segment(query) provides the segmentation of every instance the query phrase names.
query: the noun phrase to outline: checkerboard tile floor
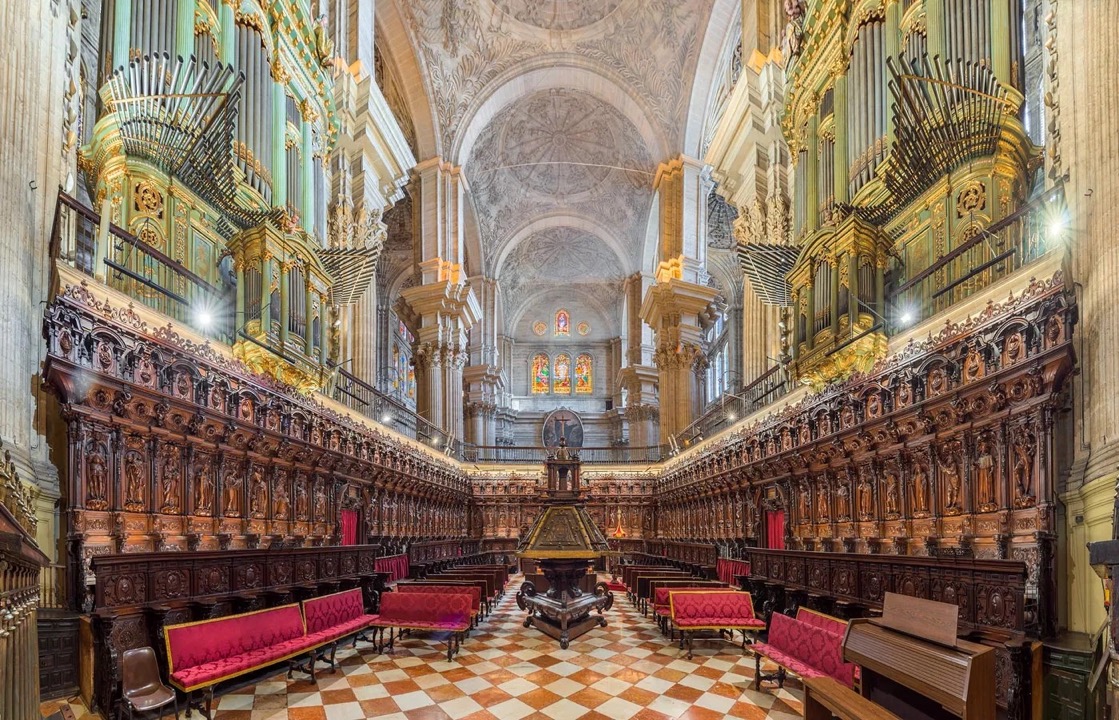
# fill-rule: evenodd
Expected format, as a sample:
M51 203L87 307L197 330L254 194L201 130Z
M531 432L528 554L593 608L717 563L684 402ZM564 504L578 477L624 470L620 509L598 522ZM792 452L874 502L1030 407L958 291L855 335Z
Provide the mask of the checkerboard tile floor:
M282 672L258 683L229 691L216 700L215 720L335 720L429 718L521 720L525 718L563 720L607 718L611 720L680 718L695 719L731 717L752 720L789 720L802 717L802 696L799 683L791 678L782 691L767 682L759 693L752 690L754 660L732 642L716 639L696 639L691 661L618 592L606 628L597 628L574 640L567 651L535 629L525 629L514 597L521 578L512 578L500 603L465 640L453 663L445 662L445 648L437 637L420 634L397 643L393 654L377 654L367 642L338 652L338 671L320 670L316 683L298 677L288 682ZM74 714L81 720L83 707Z

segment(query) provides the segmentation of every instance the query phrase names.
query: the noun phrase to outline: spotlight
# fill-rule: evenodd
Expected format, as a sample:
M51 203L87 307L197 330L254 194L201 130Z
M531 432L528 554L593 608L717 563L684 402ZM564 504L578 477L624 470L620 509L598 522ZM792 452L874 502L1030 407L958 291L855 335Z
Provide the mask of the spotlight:
M1048 235L1050 240L1057 240L1062 236L1066 229L1065 218L1061 215L1055 215L1050 221L1048 227Z
M387 414L382 417L381 421L383 424L387 424L392 422L393 418L391 415Z
M906 311L902 313L899 319L900 322L903 327L911 324L914 320L912 312Z
M726 416L728 421L733 422L737 420L737 416L733 413L731 413Z
M196 322L201 329L208 329L212 324L213 318L210 312L206 310L199 310L196 314Z

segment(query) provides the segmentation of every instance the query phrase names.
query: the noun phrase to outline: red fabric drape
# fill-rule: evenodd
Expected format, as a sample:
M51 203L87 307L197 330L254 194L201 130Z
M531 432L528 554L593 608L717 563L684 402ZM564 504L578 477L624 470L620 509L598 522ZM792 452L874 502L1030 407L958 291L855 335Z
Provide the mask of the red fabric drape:
M375 569L379 572L386 572L390 574L388 582L392 582L407 577L409 573L409 560L406 554L377 558L375 562Z
M785 549L784 534L785 536L785 514L783 510L766 510L766 532L767 548L772 549Z
M749 575L750 571L750 562L743 560L725 558L719 558L717 561L717 576L720 581L729 585L737 585L736 576L745 575Z
M358 511L350 509L343 509L341 513L342 537L342 545L358 545Z

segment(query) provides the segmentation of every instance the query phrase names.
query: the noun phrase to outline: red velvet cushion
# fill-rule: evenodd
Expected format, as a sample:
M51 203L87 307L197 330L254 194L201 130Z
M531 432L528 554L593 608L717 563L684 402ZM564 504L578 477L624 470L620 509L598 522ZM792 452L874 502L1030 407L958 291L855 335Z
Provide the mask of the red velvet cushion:
M304 623L298 605L292 604L271 609L231 616L214 620L165 627L165 633L171 672L188 669L220 661L225 662L304 636Z
M452 594L466 594L472 596L472 603L471 607L473 612L479 611L481 603L481 588L477 586L439 585L416 585L401 583L396 586L396 592L415 593L422 592L445 595Z
M720 627L751 625L755 620L755 615L750 594L746 592L715 590L711 591L681 590L669 588L669 603L673 622L682 627Z
M304 601L303 608L308 633L313 633L333 627L364 615L364 607L362 592L359 588L348 590Z
M442 629L466 629L470 623L472 596L463 594L400 593L385 593L381 598L380 614L376 624L380 626L419 627L430 627Z

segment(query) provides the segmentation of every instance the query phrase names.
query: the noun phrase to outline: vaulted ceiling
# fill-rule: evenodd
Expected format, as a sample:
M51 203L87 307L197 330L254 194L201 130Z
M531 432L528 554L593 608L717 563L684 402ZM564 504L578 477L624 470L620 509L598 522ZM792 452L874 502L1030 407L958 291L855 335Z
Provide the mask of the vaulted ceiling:
M681 153L698 155L715 60L730 33L737 0L378 0L377 13L407 91L421 158L439 155L464 168L477 229L470 270L499 280L509 327L500 329L521 339L531 319L544 319L563 296L607 322L604 332L620 332L622 279L635 271L652 269L655 242L649 230L654 201L653 180L658 163Z

